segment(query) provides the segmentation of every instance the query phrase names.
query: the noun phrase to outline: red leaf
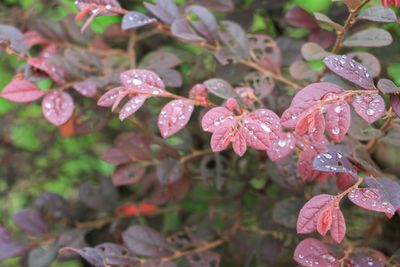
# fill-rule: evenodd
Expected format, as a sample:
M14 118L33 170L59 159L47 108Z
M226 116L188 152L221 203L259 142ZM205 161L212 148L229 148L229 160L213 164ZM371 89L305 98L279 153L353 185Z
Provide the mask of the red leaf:
M339 189L343 191L347 189L354 184L355 180L354 176L351 175L347 173L337 173L336 184Z
M385 103L382 97L378 94L357 94L353 99L352 105L357 113L359 115L366 121L371 124L382 117L385 113Z
M282 126L284 126L288 128L295 128L298 122L303 118L308 115L308 111L314 106L318 103L314 101L309 101L311 102L304 102L291 106L282 114L281 121Z
M42 109L44 117L51 123L57 126L61 125L68 121L68 119L72 116L74 108L74 103L72 97L68 94L64 92L56 91L50 91L44 98L42 102Z
M184 100L179 99L170 101L167 105L166 104L161 111L158 118L158 126L162 136L166 138L173 135L182 129L189 121L191 116L194 109L193 103L189 100Z
M311 233L317 230L317 222L323 211L330 209L336 200L335 196L330 195L326 194L321 194L316 196L315 196L308 201L301 209L298 217L296 229L297 229L297 233L303 233L301 234Z
M163 82L157 74L151 71L142 69L133 69L121 73L120 78L122 83L127 89L131 89L141 91L144 93L152 95L161 95L166 93L165 86Z
M118 165L126 163L128 163L130 160L129 156L123 150L119 148L110 148L102 155L101 159L106 162L112 164Z
M234 139L232 142L233 149L236 154L240 156L244 156L243 155L246 151L247 150L247 146L246 141L243 136L239 131L234 138Z
M110 107L114 105L120 94L125 94L126 89L123 87L116 87L118 88L114 88L108 91L103 95L100 98L97 103L97 105L104 107Z
M117 208L117 213L126 216L130 216L147 215L151 215L158 211L158 207L152 204L148 203L141 203L137 205L138 204L131 203L127 203Z
M229 111L230 110L232 113L235 110L240 112L241 110L239 105L237 101L233 98L229 98L226 102L225 105Z
M233 128L236 123L235 121L230 121L229 123L224 121L224 125L216 129L213 133L211 140L211 147L213 152L218 152L226 149L230 142L231 142L235 135L234 129Z
M305 102L316 101L320 100L325 97L330 93L332 93L329 95L333 96L339 94L343 92L342 88L332 83L326 82L321 82L317 83L313 83L305 87L296 94L293 99L290 106L294 106Z
M326 127L329 135L333 141L338 142L342 141L346 134L350 126L351 116L350 107L347 102L343 101L339 101L327 107L326 122Z
M224 107L217 107L209 110L203 117L201 123L203 131L214 132L219 128L226 123L229 125L230 124L235 120L233 116L233 113Z
M144 103L148 97L149 96L143 95L138 95L134 96L126 102L119 112L119 119L122 121L128 117L136 112Z
M285 19L287 23L293 26L301 28L305 28L312 29L319 28L319 26L314 17L301 7L294 7L288 11L285 15Z
M296 140L291 133L282 133L278 140L270 140L270 149L266 150L269 157L272 161L276 161L285 157L293 150L296 143Z
M36 100L40 98L44 95L44 92L34 84L28 81L16 78L11 81L4 89L1 93L0 96L10 101L20 103L28 103Z
M338 243L340 243L343 239L346 233L346 227L345 220L343 214L339 208L335 206L332 210L332 223L330 229L330 233L332 238Z
M332 223L332 207L330 207L321 212L317 220L317 231L323 236L325 236L328 231L331 227Z
M143 176L145 171L143 167L138 164L126 164L128 165L119 166L114 172L112 177L112 181L115 186L120 186L134 184L140 181L140 180Z
M203 84L197 84L191 88L189 92L189 97L201 103L207 103L208 101L208 91L207 87Z
M303 266L309 267L313 267L317 266L322 267L338 267L340 266L339 262L332 254L331 250L326 247L321 241L312 238L308 238L301 241L297 246L295 250L293 258L295 261Z
M269 133L263 125L261 125L256 122L251 122L250 120L250 122L243 124L241 128L240 127L240 132L243 136L246 141L246 144L249 146L259 150L268 150L270 145L270 142Z
M54 55L56 55L57 51L57 45L55 44L48 44L50 45L46 45L41 51L38 57L46 59Z
M63 74L62 70L47 59L45 58L40 57L36 58L31 58L28 60L28 64L32 65L34 68L39 70L45 73L54 81L59 84L65 84L64 74Z
M259 109L251 113L243 119L243 122L246 123L246 119L250 119L257 124L259 124L264 131L269 134L270 138L275 140L278 139L281 134L282 128L281 130L280 119L275 113L270 110L266 109Z
M374 188L355 188L348 194L348 198L356 205L368 210L379 212L383 212L392 215L395 213L395 209L391 203L383 201L382 200L378 190Z
M297 124L296 125L296 133L300 135L304 135L304 134L308 133L310 137L313 141L320 141L323 136L325 129L325 120L321 111L316 111L299 120Z
M49 41L44 38L41 34L35 31L29 31L25 33L24 34L24 40L26 44L28 44L29 47L32 47L36 45L45 45L49 43Z
M324 173L313 169L313 162L314 158L318 155L319 152L323 152L327 149L322 149L323 147L319 147L315 146L314 148L317 148L317 150L313 149L310 148L306 149L300 153L299 158L297 164L300 176L303 180L313 180L318 179L322 180L328 176L329 176L329 173Z
M82 82L76 83L74 84L73 88L78 92L84 96L89 97L93 97L96 95L97 89L97 83L91 80L87 80Z

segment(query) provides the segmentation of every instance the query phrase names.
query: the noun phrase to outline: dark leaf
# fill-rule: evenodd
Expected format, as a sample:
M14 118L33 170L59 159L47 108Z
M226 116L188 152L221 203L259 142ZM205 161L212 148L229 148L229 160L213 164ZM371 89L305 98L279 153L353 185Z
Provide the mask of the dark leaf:
M146 226L142 225L135 225L128 228L122 235L123 240L128 249L136 255L154 257L166 257L172 255L172 251L168 249L169 246L164 237L160 234L154 230Z
M124 31L131 29L135 29L155 22L157 21L153 18L150 18L143 14L135 11L128 11L130 12L126 13L123 17L121 26Z
M163 68L154 68L156 69L152 69L156 74L160 76L160 77L163 81L165 85L165 86L174 88L175 87L181 87L183 82L181 73L180 72L173 69Z
M25 42L25 40L24 36L21 31L13 26L9 25L0 25L0 46L1 48L1 44L5 43L9 45L11 49L23 55L27 54L29 48L27 42Z
M197 3L203 6L217 11L224 12L230 12L234 10L234 4L233 0L196 0Z
M356 33L348 37L344 40L343 45L349 47L378 47L387 46L391 44L392 42L392 37L390 33L385 30L377 28L369 28L364 30L363 30Z
M382 7L383 6L372 6L374 7L370 7L365 10L359 15L358 15L357 19L363 19L378 22L395 22L397 21L397 17L394 11L390 9Z
M117 167L112 176L112 181L114 186L120 186L134 184L140 181L143 176L144 176L145 170L141 165L133 163L129 164Z
M205 251L205 252L189 254L186 258L190 266L191 267L219 267L220 265L220 256L218 253L210 251Z
M171 0L157 0L155 5L145 2L143 3L144 5L151 13L164 22L168 24L172 24L172 23L175 19L179 17L179 10L176 4Z
M46 267L51 265L51 264L56 258L58 254L59 245L56 244L47 249L41 248L36 248L30 251L28 257L28 267Z
M314 15L315 19L320 22L325 23L329 25L337 31L342 32L344 31L344 27L341 25L333 21L327 16L321 13L317 12L315 12Z
M75 83L73 87L74 89L84 96L89 97L95 97L97 92L97 83L94 81L89 79L82 82Z
M192 42L198 42L205 41L205 39L196 34L196 33L185 19L175 19L171 26L171 31L174 36L179 38L185 41Z
M303 45L301 49L301 52L305 60L309 61L313 60L317 60L322 59L329 55L329 53L325 51L322 47L315 43L309 42Z
M173 68L181 64L181 60L175 54L168 52L160 51L156 51L148 54L142 59L140 63L140 67L144 68L153 69L164 69Z
M379 190L379 193L383 201L387 201L391 203L396 211L400 209L400 193L399 195L400 186L399 182L384 177L380 177L375 179L371 177L366 177L365 179L365 183L370 187Z
M285 18L286 22L292 26L303 28L314 29L319 27L314 17L301 7L295 7L291 9L285 14Z
M219 36L222 42L229 50L231 54L240 59L244 58L248 58L249 54L249 43L247 37L243 28L238 24L234 22L225 20L220 22L222 26L221 32L220 30Z
M161 184L163 185L167 185L172 184L176 182L183 177L183 167L180 161L178 160L173 159L169 159L167 158L160 161L160 162L157 166L157 175Z
M296 227L297 217L299 213L300 210L304 204L304 201L297 198L288 198L278 202L274 205L272 214L272 218L275 222L284 226L288 228L295 229Z
M189 5L185 10L187 16L189 16L193 13L199 20L200 21L194 20L189 21L192 23L192 24L201 34L209 39L214 39L215 36L217 36L218 30L218 25L216 20L213 14L206 8L199 5Z
M393 215L396 211L392 204L383 200L378 189L372 188L358 188L351 190L347 197L355 204L365 209L378 212L382 212L388 214Z
M320 241L312 238L308 238L301 241L297 246L295 250L293 258L297 262L303 266L308 267L318 266L323 267L339 267L340 265L339 261L332 255L332 251Z
M118 192L111 182L111 180L106 179L102 179L99 185L94 185L89 182L82 184L79 188L79 198L86 206L94 209L100 211L110 211L114 209L117 203L118 197Z
M319 44L322 48L327 49L331 47L334 44L336 37L335 33L331 32L328 31L321 28L316 29L312 30L308 38L309 43L310 42L313 42Z
M336 151L332 150L317 155L314 159L313 162L313 168L320 171L327 172L341 173L342 172L347 173L354 176L355 174L353 170L352 164L349 161L343 154L343 153Z
M36 208L41 211L41 213L45 215L45 216L54 220L58 220L66 217L68 214L69 209L67 201L61 196L55 193L49 192L43 192L37 199L36 197L35 204Z
M38 58L30 58L27 63L33 67L35 69L39 70L43 72L47 75L54 81L59 84L64 84L66 83L63 70L58 66L56 65L50 60L46 58L40 57L36 57Z
M130 160L129 156L121 149L119 148L110 148L102 155L101 159L106 162L112 164L118 165L126 163L128 163Z
M393 110L399 118L400 116L400 95L391 95L390 98L390 105L393 109Z
M27 208L19 211L13 215L13 220L16 225L24 231L29 234L35 235L39 235L44 234L47 230L47 224L42 216L39 211L33 208Z
M216 78L215 78L207 80L203 83L211 93L221 98L226 99L232 98L236 96L236 94L233 88L227 81L220 79Z
M391 95L392 94L400 94L400 87L397 87L395 83L392 81L388 79L380 79L378 82L377 87L382 93Z

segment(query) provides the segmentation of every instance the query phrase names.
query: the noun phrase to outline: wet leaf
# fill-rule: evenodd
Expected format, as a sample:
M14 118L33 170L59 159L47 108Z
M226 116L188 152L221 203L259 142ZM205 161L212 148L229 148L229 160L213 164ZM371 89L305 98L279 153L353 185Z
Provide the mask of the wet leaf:
M59 126L67 122L72 115L74 110L74 102L71 96L67 93L60 91L52 91L46 95L42 101L42 109L44 117L51 123L55 125L55 126Z
M123 16L123 17L121 26L124 31L131 29L135 29L156 22L156 19L152 18L150 18L147 16L141 13L134 11L130 11Z
M352 105L357 114L370 124L373 123L385 115L385 103L382 97L378 94L358 94L353 97Z
M189 121L191 116L194 109L194 106L192 102L188 100L184 100L176 99L178 100L173 100L168 103L161 111L158 118L158 126L160 130L161 135L165 138L173 135L182 129Z
M28 81L20 79L13 79L3 90L0 94L0 96L10 101L18 103L27 103L32 102L40 98L44 95L44 91L43 91L38 87L34 84Z
M395 213L395 209L391 203L382 200L378 189L372 188L355 188L348 194L348 198L356 205L368 210L379 212L381 212L392 215Z
M301 241L297 246L294 253L293 257L295 261L303 266L308 267L312 267L316 265L323 267L336 267L340 266L339 261L332 255L332 251L320 241L316 239L312 238L308 238Z

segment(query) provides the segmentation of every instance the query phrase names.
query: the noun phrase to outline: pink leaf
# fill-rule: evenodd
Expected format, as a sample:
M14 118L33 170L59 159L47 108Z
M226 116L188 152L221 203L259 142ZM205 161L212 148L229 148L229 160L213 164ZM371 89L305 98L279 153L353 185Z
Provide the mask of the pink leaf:
M135 95L127 101L121 109L119 113L119 119L122 121L126 119L128 117L136 112L144 103L148 97L149 96L143 95Z
M327 149L320 149L316 150L311 148L307 148L309 149L306 149L300 153L299 158L297 164L300 176L303 180L308 180L323 179L330 175L329 174L314 170L313 167L313 162L314 158L318 155L319 151L324 151ZM315 149L318 146L314 146Z
M154 95L162 95L166 93L164 84L160 77L155 73L151 71L142 69L133 69L121 73L120 78L122 83L126 88L135 90L140 91L147 94Z
M73 87L77 92L78 92L84 96L89 97L93 97L96 95L97 89L97 85L95 81L91 80L84 80L86 81L75 83Z
M346 227L345 220L343 214L339 208L335 206L332 210L332 223L330 229L330 233L332 238L338 243L342 241L345 236L346 232Z
M308 102L305 102L297 104L291 106L282 114L281 121L282 126L289 128L295 128L298 121L308 115L308 111L314 107L317 103L318 102L312 101Z
M304 135L304 134L308 133L310 137L313 141L320 141L323 136L325 129L325 120L323 116L322 112L318 111L312 113L298 121L296 125L296 133L300 135Z
M339 94L343 92L342 88L332 83L324 82L321 82L317 83L313 83L305 87L296 94L293 99L290 106L294 106L305 102L316 101L320 100L330 93L333 95Z
M382 200L378 190L373 188L355 188L348 194L348 198L355 204L365 209L378 212L382 212L393 215L395 213L395 209L391 203L383 201Z
M123 87L116 87L118 88L114 88L108 91L102 96L100 98L97 103L97 105L104 107L110 107L114 105L120 94L124 93L125 90L127 90Z
M213 132L220 128L223 124L227 122L229 125L231 121L235 121L234 116L233 118L233 113L224 107L215 107L217 108L213 108L206 113L203 117L201 123L202 127L204 131Z
M294 253L293 257L295 261L303 266L309 267L313 267L317 266L322 267L339 267L339 262L332 254L331 250L326 247L322 242L316 239L312 238L308 238L301 241L297 246Z
M225 105L227 109L233 112L235 110L239 111L240 113L240 109L241 110L239 105L235 98L230 98L226 101Z
M275 113L270 110L266 109L257 109L257 110L251 113L247 116L248 119L249 118L253 121L258 124L269 134L271 139L278 139L281 134L281 130L280 119ZM246 121L246 116L243 120L244 121Z
M47 59L45 58L40 57L36 58L31 58L28 60L28 64L32 65L34 68L39 70L45 73L54 81L59 84L65 84L64 74L63 74L62 70Z
M328 231L331 227L332 223L332 207L329 207L321 212L317 220L317 231L323 236L325 236Z
M359 115L366 121L371 124L382 117L385 113L385 104L383 98L378 94L357 94L353 99L352 105L357 113Z
M243 155L246 151L247 150L247 146L246 141L243 136L239 131L234 138L234 139L232 143L233 149L236 154L240 156L244 156Z
M40 98L44 95L44 92L41 90L34 84L28 81L16 78L11 81L4 89L1 93L0 96L10 101L20 103L28 103L36 100Z
M308 201L301 209L297 220L297 224L296 228L298 233L306 234L311 233L317 230L317 222L322 212L329 208L333 205L336 200L335 196L330 195L326 194L321 194L316 196L315 196Z
M121 7L117 0L78 0L74 2L76 6L80 11L84 10L89 7L92 14L104 15L108 15L112 13L107 11L108 10L112 8L121 8ZM99 6L102 6L106 9L102 9L102 12L99 12Z
M56 91L50 91L44 98L42 102L42 109L44 117L51 123L57 126L61 125L68 121L68 119L72 116L74 108L74 103L72 97L68 94L64 92Z
M339 101L327 107L326 122L326 127L329 135L333 141L338 142L342 141L346 134L350 126L351 118L350 107L347 102L343 101Z
M270 143L269 132L259 124L256 122L251 122L250 120L250 122L243 124L241 128L240 127L240 132L243 136L246 141L246 144L249 146L259 150L268 150L269 148Z
M191 88L189 92L189 97L201 103L206 103L208 100L208 91L207 87L203 84L197 84Z
M158 126L162 136L166 138L176 133L182 129L189 121L191 116L194 109L193 103L189 100L184 100L179 99L171 101L162 109L158 118Z
M340 56L336 55L330 55L324 59L324 63L329 69L338 75L358 85L363 88L368 89L373 89L375 88L372 76L368 71L367 68L349 57L345 55Z
M294 148L296 141L292 134L288 133L282 133L278 140L271 140L270 149L266 150L269 157L272 161L276 161L285 157L290 154L290 153Z
M235 135L233 128L235 122L230 122L232 123L224 123L224 126L217 128L213 133L211 140L211 147L213 152L218 152L226 149L229 144L232 140L232 139Z

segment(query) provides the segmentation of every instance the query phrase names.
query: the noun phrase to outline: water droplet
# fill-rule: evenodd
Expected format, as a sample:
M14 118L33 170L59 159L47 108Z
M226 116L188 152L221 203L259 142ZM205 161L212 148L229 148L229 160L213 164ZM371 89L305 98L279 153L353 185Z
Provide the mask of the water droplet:
M283 148L286 144L286 141L284 140L279 140L278 145Z
M324 153L323 156L327 159L332 159L332 155L331 155L328 153Z
M374 115L375 111L372 109L367 109L366 114L370 116Z
M335 135L338 135L340 132L340 128L338 127L334 127L331 132Z
M336 113L340 113L342 110L341 106L336 106L334 109L334 110Z

